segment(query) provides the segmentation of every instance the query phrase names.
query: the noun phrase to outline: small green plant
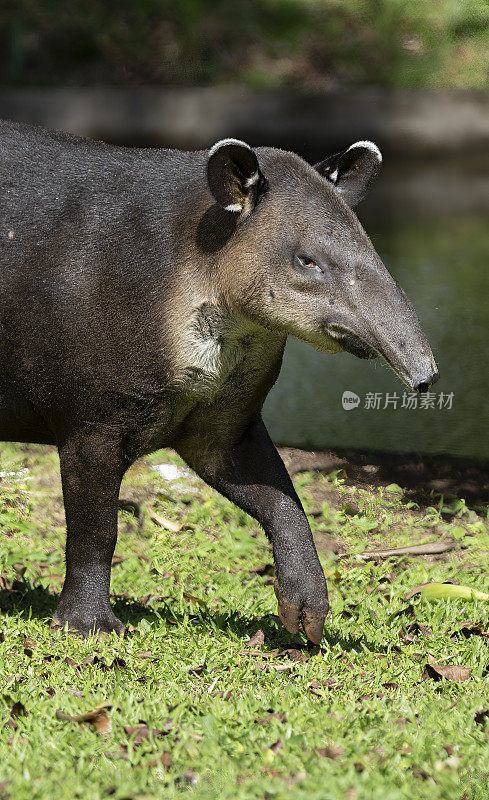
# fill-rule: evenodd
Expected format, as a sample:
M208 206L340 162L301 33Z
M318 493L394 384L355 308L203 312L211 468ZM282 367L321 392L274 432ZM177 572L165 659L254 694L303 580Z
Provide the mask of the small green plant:
M328 479L332 486L336 488L343 485L345 481L345 473L343 469L337 469L328 474Z

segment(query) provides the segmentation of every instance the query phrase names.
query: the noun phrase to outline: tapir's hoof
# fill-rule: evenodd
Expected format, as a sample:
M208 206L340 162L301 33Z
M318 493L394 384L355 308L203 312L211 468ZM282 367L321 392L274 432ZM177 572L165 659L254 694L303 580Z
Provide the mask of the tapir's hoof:
M287 602L281 595L279 589L277 581L275 579L274 589L278 602L278 615L282 623L289 632L293 634L298 633L301 624L307 637L314 644L319 645L321 641L326 615L315 615L304 608Z
M68 609L61 609L58 607L53 616L53 621L55 625L64 628L67 626L69 631L73 632L85 637L102 632L107 634L115 633L123 637L125 630L125 626L110 610L103 612L96 612L92 614L83 613L78 610L70 613Z

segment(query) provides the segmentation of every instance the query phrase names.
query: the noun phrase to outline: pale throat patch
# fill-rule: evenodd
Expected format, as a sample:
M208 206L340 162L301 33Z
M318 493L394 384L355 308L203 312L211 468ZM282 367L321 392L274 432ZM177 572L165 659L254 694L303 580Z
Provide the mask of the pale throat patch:
M203 302L200 306L192 310L183 338L180 342L180 365L175 383L195 396L210 397L220 391L231 374L238 371L239 365L252 359L259 368L267 349L268 337L257 335L255 328L242 316L211 302Z

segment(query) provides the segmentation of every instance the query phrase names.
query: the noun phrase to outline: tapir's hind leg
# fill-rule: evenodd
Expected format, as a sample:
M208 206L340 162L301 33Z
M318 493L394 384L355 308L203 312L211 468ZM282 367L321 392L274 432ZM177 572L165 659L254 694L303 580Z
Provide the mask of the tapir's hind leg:
M128 465L124 461L121 444L91 431L83 430L68 438L59 448L62 483L67 527L66 562L66 576L59 603L54 615L55 622L86 635L95 630L123 632L124 627L111 610L109 596L112 557L117 539L118 501L121 480Z

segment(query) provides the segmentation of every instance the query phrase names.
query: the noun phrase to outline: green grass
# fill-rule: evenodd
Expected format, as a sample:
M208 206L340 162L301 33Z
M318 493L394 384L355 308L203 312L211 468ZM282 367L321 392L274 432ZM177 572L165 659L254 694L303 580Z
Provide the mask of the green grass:
M475 512L446 498L433 497L430 506L417 508L398 487L370 488L344 485L340 476L301 473L295 481L320 543L322 534L338 538L349 557L339 558L326 551L320 554L329 582L332 608L319 654L308 650L302 637L291 637L279 625L269 570L249 571L271 560L269 545L255 523L191 475L166 485L150 464L181 463L172 453L160 452L130 470L120 496L152 507L156 512L188 526L176 534L122 511L112 587L115 609L128 625L127 638L103 637L85 640L48 628L63 570L63 520L55 451L44 448L2 445L2 470L15 473L0 480L3 535L0 548L1 674L0 797L41 799L162 798L174 797L351 800L414 798L487 798L489 718L479 713L488 710L488 639L481 635L456 636L463 623L488 627L488 605L448 601L433 605L403 598L410 587L431 580L451 579L487 591L488 528L483 508ZM356 554L379 543L391 545L453 538L463 547L440 560L419 558L364 563ZM427 660L473 668L470 679L462 683L421 677ZM105 735L89 725L56 718L57 710L71 715L87 713L105 702L112 729ZM259 629L265 634L263 646L246 644ZM408 628L416 621L432 632ZM142 734L127 729L145 724Z

